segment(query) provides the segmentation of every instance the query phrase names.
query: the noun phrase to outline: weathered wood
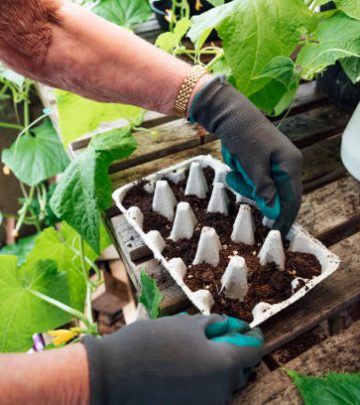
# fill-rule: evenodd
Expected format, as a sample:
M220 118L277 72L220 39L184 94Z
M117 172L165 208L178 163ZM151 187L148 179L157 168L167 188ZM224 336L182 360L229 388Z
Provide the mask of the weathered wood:
M342 179L338 180L305 195L302 204L298 218L298 222L302 225L313 235L317 237L342 224L346 227L347 222L360 215L360 183L348 175Z
M127 159L112 164L110 171L112 173L150 161L181 151L189 149L199 145L214 141L215 137L205 132L200 126L192 125L182 119L151 128L158 134L154 139L144 132L137 135L138 145L138 149ZM341 110L337 107L327 105L304 112L297 115L285 118L282 122L280 128L298 147L306 147L320 140L337 134L343 130L349 119L349 115ZM280 123L277 120L275 124Z
M329 338L317 346L304 353L285 365L284 368L297 371L304 374L317 375L323 375L329 372L349 372L351 373L360 371L360 322L356 322L351 327L340 334ZM239 393L233 398L232 405L265 405L278 405L287 404L299 405L303 404L296 388L282 370L277 370L266 375L249 386Z
M360 300L360 232L330 247L334 253L338 254L342 261L339 268L335 273L312 290L308 292L306 296L296 303L285 309L278 314L271 318L262 325L262 329L266 337L266 351L269 353L280 347L284 344L318 325L319 323L333 315L340 312L351 304Z

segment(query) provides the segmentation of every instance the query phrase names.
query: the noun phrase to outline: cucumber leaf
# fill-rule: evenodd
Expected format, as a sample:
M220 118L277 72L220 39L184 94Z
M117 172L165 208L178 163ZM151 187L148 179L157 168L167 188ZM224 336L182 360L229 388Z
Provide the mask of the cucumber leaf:
M75 140L98 129L101 124L118 120L119 126L125 126L131 124L138 126L142 123L144 116L144 110L139 107L121 104L102 103L87 99L75 94L61 90L56 90L55 92L58 112L59 116L59 124L62 140L65 147Z
M345 13L350 17L360 20L360 0L335 0L336 7L341 10Z
M270 1L266 0L243 0L235 2L236 6L233 12L220 23L217 27L218 34L223 41L223 46L226 59L232 69L236 82L236 86L244 95L249 96L258 90L258 85L251 79L260 75L268 63L277 56L285 56L290 57L303 33L315 27L317 22L306 6L303 0L293 0L290 8L287 0Z
M345 58L340 61L342 67L349 78L354 84L360 81L360 57L352 57L348 58Z
M18 258L18 265L24 264L26 257L31 251L34 247L36 238L40 235L36 234L30 236L19 239L16 243L7 245L3 247L0 251L0 255L15 256Z
M207 0L208 4L209 2L213 7L217 7L221 5L223 5L225 0Z
M275 113L275 116L279 114L290 105L292 100L296 93L300 80L300 74L296 71L294 62L289 58L282 56L277 56L270 61L266 66L261 74L253 78L253 81L258 88L250 97L251 101L264 111L269 114Z
M102 17L115 24L129 28L148 19L152 14L151 8L150 8L148 0L100 0L99 2L92 10L94 13Z
M59 271L54 261L49 260L37 262L35 266L27 267L17 267L17 256L0 256L0 295L1 299L0 312L0 317L2 325L0 329L0 352L15 352L26 351L32 347L32 334L42 332L58 327L70 321L72 316L37 297L32 291L40 292L65 304L69 304L66 274Z
M108 170L112 161L122 159L130 155L136 148L136 139L132 136L129 127L98 135L93 138L88 148L73 160L61 178L50 202L51 207L55 214L74 228L87 242L96 253L100 254L100 240L101 214L112 205L112 185L108 175Z
M291 378L297 387L304 401L305 405L329 404L334 405L355 405L359 404L360 392L360 373L352 374L346 373L342 374L330 373L323 377L306 376L290 370L286 370L287 373Z
M174 49L180 45L182 39L185 35L191 25L191 21L187 18L183 18L177 22L173 32L166 32L158 36L157 41L156 39L155 45L167 52L171 53Z
M160 311L160 304L163 297L158 288L155 280L149 276L147 274L145 271L142 271L140 277L141 285L142 289L141 294L139 298L139 302L143 304L147 310L149 315L152 320L158 318Z
M55 175L64 171L70 162L68 157L60 140L49 119L46 119L41 125L31 130L31 134L24 134L16 141L11 145L10 149L3 150L2 155L2 160L12 171L18 179L29 186L33 186Z
M339 12L332 17L324 20L320 22L315 35L315 40L306 44L301 50L295 62L303 68L302 77L306 79L311 79L317 73L321 71L328 66L334 64L337 60L352 56L360 58L360 21L351 18L341 12Z

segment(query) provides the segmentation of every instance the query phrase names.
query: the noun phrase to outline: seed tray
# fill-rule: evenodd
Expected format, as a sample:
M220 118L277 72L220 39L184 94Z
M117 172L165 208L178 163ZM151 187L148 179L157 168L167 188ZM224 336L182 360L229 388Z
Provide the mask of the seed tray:
M254 202L231 190L225 183L225 176L230 169L223 163L209 155L199 155L145 177L146 185L143 190L153 194L153 209L157 212L171 220L173 225L169 238L176 242L179 239L191 237L196 225L196 219L188 203L177 201L172 193L166 180L170 180L175 183L186 180L186 187L185 194L196 195L200 198L206 198L207 185L202 170L207 167L211 167L215 173L212 193L209 199L208 212L219 212L226 215L227 203L224 192L225 188L235 195L237 200L241 205L232 230L232 240L248 244L253 244L254 226L249 208ZM320 242L303 229L299 224L294 224L285 238L289 241L289 251L313 254L318 260L321 266L321 274L311 279L302 279L298 277L291 282L292 295L283 301L275 304L263 302L256 304L252 310L254 319L251 323L252 327L256 326L303 297L310 290L338 269L340 261L338 256L333 253ZM181 258L166 259L162 253L166 243L164 237L156 230L145 233L142 228L143 215L138 207L124 208L123 201L128 191L139 182L135 181L116 190L113 195L116 204L129 223L141 237L157 259L160 261L193 304L204 314L209 314L214 303L214 299L209 291L205 289L191 291L184 281L187 271L187 267ZM222 277L222 287L229 298L236 298L241 300L247 293L247 270L246 263L242 257L235 255L230 260L227 268ZM221 245L214 228L203 227L193 264L205 262L216 267L218 260L218 255ZM258 254L261 264L275 262L280 272L284 265L284 252L280 235L277 231L270 231L263 244ZM270 227L272 222L264 217L263 223Z

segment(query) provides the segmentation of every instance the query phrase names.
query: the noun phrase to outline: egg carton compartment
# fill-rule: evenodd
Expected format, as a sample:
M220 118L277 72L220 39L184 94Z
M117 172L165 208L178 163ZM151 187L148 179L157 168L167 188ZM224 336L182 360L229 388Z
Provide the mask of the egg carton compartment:
M126 185L116 190L113 195L115 202L128 221L191 301L204 314L218 312L245 319L254 327L301 298L311 289L339 268L340 259L298 224L294 224L284 240L278 231L270 229L272 222L261 215L253 202L230 189L224 182L229 167L209 155L195 157L150 175L143 179Z

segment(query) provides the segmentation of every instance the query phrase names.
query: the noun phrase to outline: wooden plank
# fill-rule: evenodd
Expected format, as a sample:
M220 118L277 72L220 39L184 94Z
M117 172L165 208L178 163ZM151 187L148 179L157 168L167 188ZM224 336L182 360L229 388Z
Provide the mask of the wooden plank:
M182 119L151 128L158 134L154 139L145 133L139 133L136 137L138 141L138 149L127 159L112 164L110 171L112 173L150 161L184 150L213 141L216 139L213 135L209 134L199 126L189 124ZM342 131L350 118L349 114L346 113L335 106L327 105L287 118L282 122L280 128L297 146L302 148L313 144L318 141L335 135ZM275 124L279 124L278 120Z
M304 353L285 365L284 368L297 371L305 374L316 375L323 375L329 372L347 372L352 373L360 371L360 322L355 323L347 330L338 335L329 338L317 346ZM257 405L273 405L286 404L299 405L304 404L291 380L280 369L266 375L237 394L235 396L232 401L232 405L242 405L246 404Z
M302 225L313 235L317 237L342 224L346 224L353 218L357 218L360 214L360 183L349 175L341 179L333 182L312 192L305 195L301 207L298 218L298 222Z
M318 325L319 323L333 315L340 312L351 304L360 300L360 232L330 247L334 253L338 254L342 261L340 267L335 273L312 290L308 292L306 296L298 302L292 305L270 319L262 325L262 329L266 337L266 352L269 353L280 347L284 344Z

